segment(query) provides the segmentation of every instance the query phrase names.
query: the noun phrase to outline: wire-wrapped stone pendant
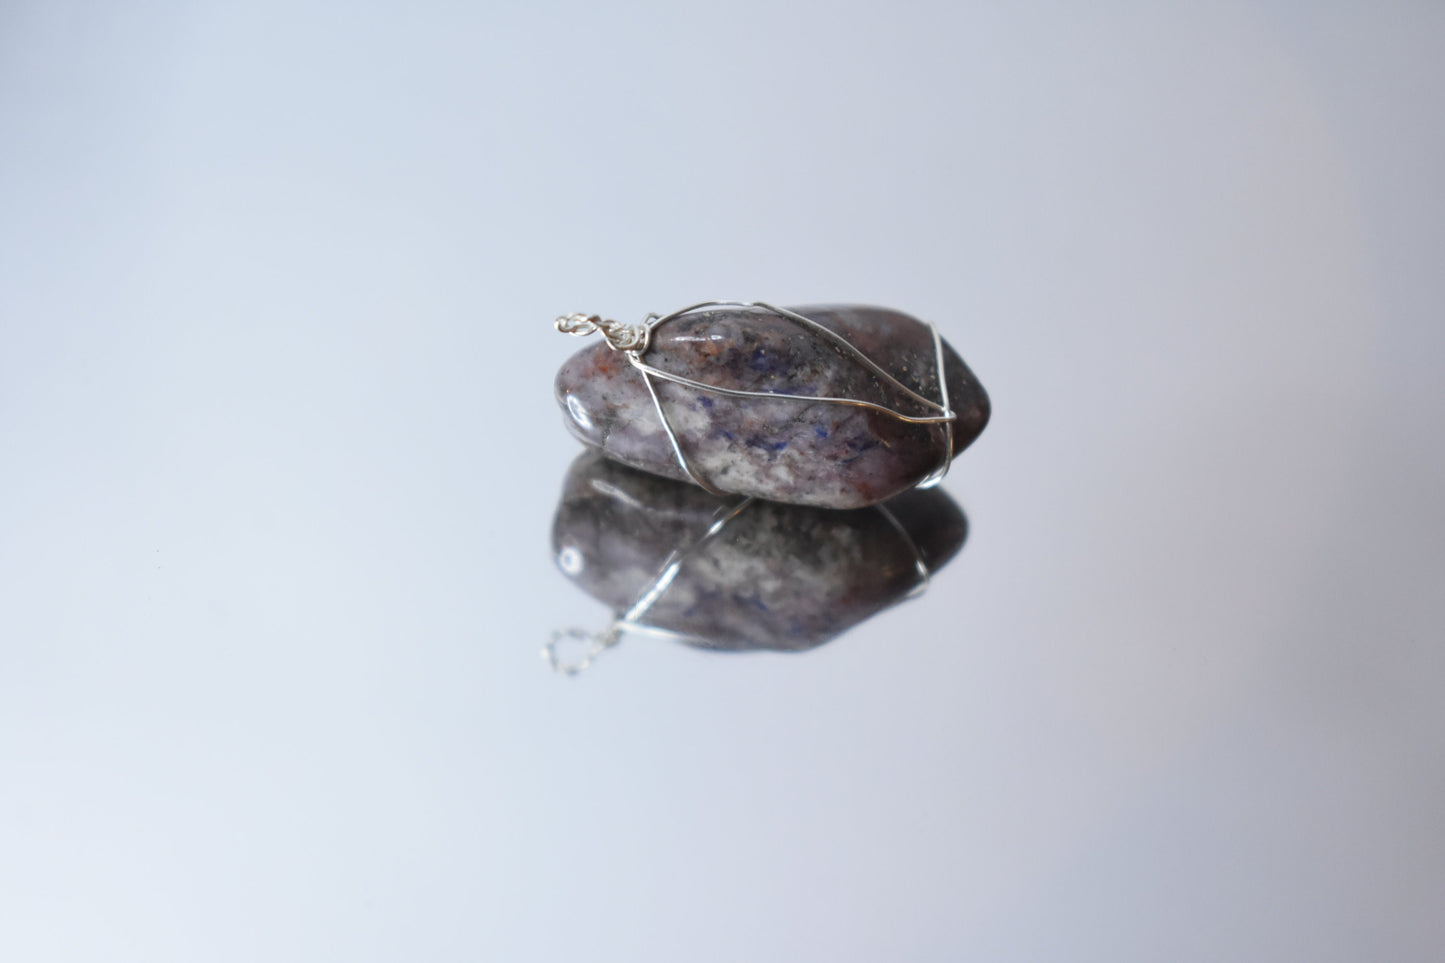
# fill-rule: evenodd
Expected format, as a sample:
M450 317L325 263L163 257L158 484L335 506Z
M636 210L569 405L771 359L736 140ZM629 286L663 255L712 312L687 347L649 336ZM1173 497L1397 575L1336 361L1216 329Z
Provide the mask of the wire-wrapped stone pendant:
M750 302L706 302L632 326L576 314L557 319L558 329L575 334L603 333L605 341L574 354L557 374L556 393L572 433L610 458L657 475L695 483L710 491L827 508L858 508L942 478L953 458L981 433L990 415L989 398L972 372L932 326L887 308L846 305L781 308Z

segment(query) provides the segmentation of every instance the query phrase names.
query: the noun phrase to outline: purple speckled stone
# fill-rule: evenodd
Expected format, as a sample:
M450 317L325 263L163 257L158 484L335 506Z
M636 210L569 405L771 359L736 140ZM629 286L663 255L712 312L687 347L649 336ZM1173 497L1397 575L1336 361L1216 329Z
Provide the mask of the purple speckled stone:
M685 553L678 574L638 621L685 636L684 642L711 649L796 651L815 647L906 597L918 585L917 556L935 572L963 546L968 526L960 509L937 488L907 492L883 506L842 511L755 501L694 550ZM672 551L698 543L720 510L739 503L738 497L715 497L697 487L633 470L590 452L580 457L570 469L553 526L553 546L559 568L583 589L619 614L627 611L660 575ZM917 548L918 555L883 512L890 511Z
M854 508L875 504L910 489L940 466L946 430L939 424L911 424L885 413L849 405L781 399L735 398L657 380L657 388L679 442L697 474L721 491L828 508ZM852 398L876 403L913 416L936 414L878 377L830 339L766 309L729 307L699 310L658 326L643 361L661 370L720 387L785 394ZM640 372L602 341L570 357L557 376L556 393L571 433L611 458L664 477L687 480L661 424ZM925 398L938 400L937 369L931 331L916 319L889 309L859 306L808 306L793 309L844 337L895 378ZM953 452L960 452L978 436L989 419L989 397L966 365L945 342L945 372L954 411Z

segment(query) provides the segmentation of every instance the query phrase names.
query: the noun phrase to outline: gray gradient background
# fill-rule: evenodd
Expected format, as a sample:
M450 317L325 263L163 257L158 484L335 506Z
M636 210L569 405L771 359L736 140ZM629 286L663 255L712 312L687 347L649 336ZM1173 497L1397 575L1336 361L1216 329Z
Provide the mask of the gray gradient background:
M1438 3L1116 4L76 4L8 1L0 9L0 958L18 961L782 960L1423 961L1445 956L1445 521L1440 372L1445 340L1445 7ZM945 483L971 515L972 540L930 592L808 655L718 656L633 638L578 680L552 676L537 655L551 629L607 620L552 567L547 534L563 471L576 452L549 397L553 370L576 345L548 325L573 309L630 319L711 297L881 302L936 320L993 393L996 418Z

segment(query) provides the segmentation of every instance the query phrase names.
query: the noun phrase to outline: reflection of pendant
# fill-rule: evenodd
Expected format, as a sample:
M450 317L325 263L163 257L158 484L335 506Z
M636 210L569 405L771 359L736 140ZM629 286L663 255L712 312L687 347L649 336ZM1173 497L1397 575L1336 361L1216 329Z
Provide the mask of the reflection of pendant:
M830 508L853 508L873 504L943 476L953 456L976 438L989 418L989 398L968 367L931 327L897 311L859 306L827 306L784 309L758 303L708 302L633 326L575 314L558 319L558 329L575 334L603 333L605 341L575 354L560 370L555 387L571 432L609 457L656 474L691 482L713 491Z
M885 504L849 511L833 511L746 498L713 496L698 488L639 472L587 452L570 469L554 523L553 540L558 565L575 583L618 613L615 622L601 634L559 633L546 653L555 667L574 672L619 640L624 630L659 634L705 649L801 651L821 645L854 625L922 590L933 573L959 550L966 536L966 521L955 503L939 489L909 492ZM558 653L569 643L584 647L582 653Z

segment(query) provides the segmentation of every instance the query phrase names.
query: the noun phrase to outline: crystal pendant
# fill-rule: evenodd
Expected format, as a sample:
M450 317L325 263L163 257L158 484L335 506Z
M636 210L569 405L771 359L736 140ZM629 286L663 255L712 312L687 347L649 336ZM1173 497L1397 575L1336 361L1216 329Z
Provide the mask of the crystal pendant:
M664 477L692 482L710 491L827 508L855 508L874 504L942 476L954 456L980 435L990 415L989 398L969 368L931 326L893 310L860 306L819 306L788 309L743 302L707 302L633 327L575 315L559 319L559 329L581 334L601 331L606 341L581 350L564 364L556 380L556 394L572 434L615 460Z

